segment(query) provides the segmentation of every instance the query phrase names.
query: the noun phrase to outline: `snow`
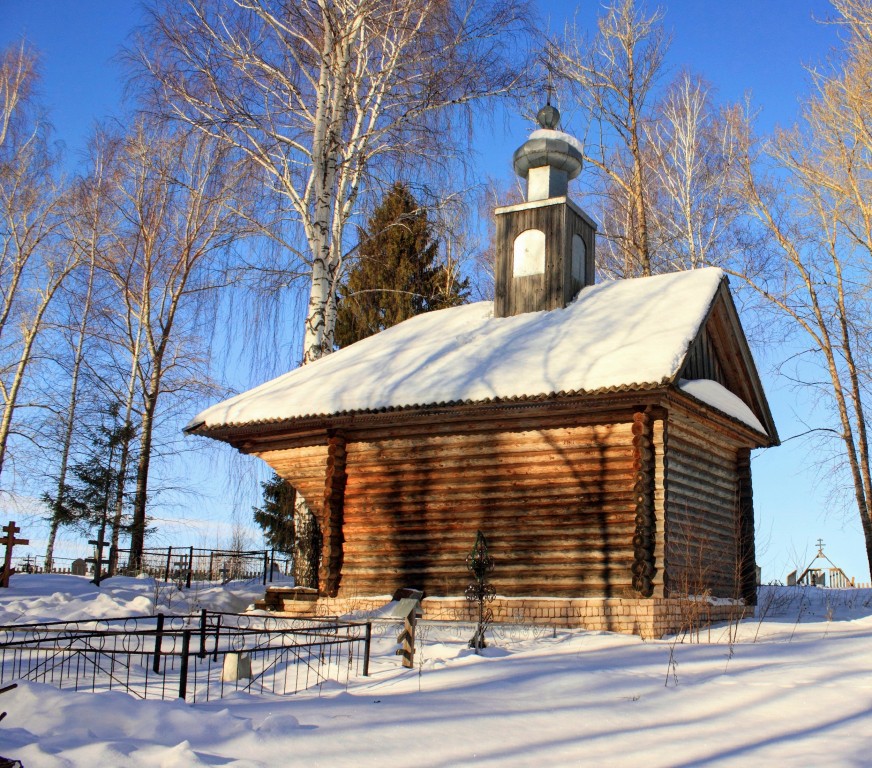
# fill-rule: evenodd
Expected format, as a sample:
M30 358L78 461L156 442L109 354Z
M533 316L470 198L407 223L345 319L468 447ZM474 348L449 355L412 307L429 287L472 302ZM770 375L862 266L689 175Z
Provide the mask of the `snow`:
M747 405L737 396L715 381L702 379L698 380L689 380L681 379L678 386L680 390L738 420L764 434L767 432L760 422Z
M600 284L585 288L567 308L494 319L492 302L484 302L423 314L214 406L197 415L186 428L223 426L365 410L553 395L562 392L587 392L660 386L674 378L725 274L719 269L710 268Z
M471 626L420 624L415 669L404 671L394 653L393 632L376 633L371 677L353 678L347 689L338 687L283 698L238 694L205 704L136 699L121 692L79 693L26 682L0 698L0 709L10 714L0 725L0 754L21 760L28 768L71 768L77 766L221 766L252 768L280 765L347 766L526 766L541 765L678 766L795 765L859 766L868 764L868 726L872 704L872 590L762 587L757 616L739 623L732 645L726 625L702 632L698 642L646 641L623 635L514 626L496 628L482 657L473 656L465 646ZM151 600L155 586L149 580L109 579L99 592L83 578L16 574L0 597L0 622L69 618L68 611L98 614L97 593L106 596L105 609L138 611L137 599Z
M584 152L583 145L576 137L558 130L546 129L536 129L530 135L529 140L540 139L554 139L564 141L574 148L583 156Z

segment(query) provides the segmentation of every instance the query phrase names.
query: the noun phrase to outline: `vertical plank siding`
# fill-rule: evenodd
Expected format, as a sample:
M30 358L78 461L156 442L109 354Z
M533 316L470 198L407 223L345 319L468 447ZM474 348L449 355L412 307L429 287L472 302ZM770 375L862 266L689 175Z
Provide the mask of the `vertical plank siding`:
M505 317L527 312L565 307L583 286L571 277L571 250L572 236L577 233L586 243L586 261L585 284L590 285L594 283L595 257L595 229L566 198L554 198L536 205L498 211L496 218L495 298L494 311L496 317ZM542 231L545 237L545 268L542 274L515 277L513 273L514 243L520 233L532 229Z
M664 582L666 550L665 541L666 520L665 491L666 464L665 459L665 424L663 419L652 419L651 430L652 472L654 477L653 506L655 535L654 548L654 557L655 573L653 589L653 598L665 598Z
M737 470L737 447L700 424L672 415L667 428L665 445L666 477L666 583L670 594L710 594L717 597L735 598L739 596L739 555L740 537L738 509L739 489Z
M728 384L715 347L710 335L705 327L703 327L691 347L680 376L686 379L706 379L715 381L726 387Z

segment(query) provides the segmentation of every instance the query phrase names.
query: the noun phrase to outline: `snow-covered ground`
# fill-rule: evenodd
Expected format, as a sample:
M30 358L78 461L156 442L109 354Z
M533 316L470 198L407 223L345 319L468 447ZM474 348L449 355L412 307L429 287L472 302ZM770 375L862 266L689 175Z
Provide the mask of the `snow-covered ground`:
M763 587L756 619L702 633L701 643L652 642L614 634L515 627L501 628L481 658L466 649L470 627L421 625L416 669L403 670L389 636L375 641L371 676L284 698L238 694L206 704L137 700L123 692L75 693L27 682L0 698L0 709L10 713L0 725L0 755L20 759L27 768L66 766L231 766L574 766L867 766L872 764L872 590L844 591ZM199 606L235 611L259 594L260 586L205 589L186 597L156 588L150 580L110 579L99 590L80 577L17 575L0 597L0 624L150 613L157 598L160 608L184 613Z

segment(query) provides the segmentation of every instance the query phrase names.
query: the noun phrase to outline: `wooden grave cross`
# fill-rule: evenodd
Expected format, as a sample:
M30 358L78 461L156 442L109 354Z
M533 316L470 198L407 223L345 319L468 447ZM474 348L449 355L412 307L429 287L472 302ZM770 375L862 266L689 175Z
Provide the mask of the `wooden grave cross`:
M104 538L104 534L101 530L99 537L95 540L90 540L87 542L95 547L95 556L91 558L85 558L85 563L94 563L94 579L92 580L95 585L99 586L103 577L102 568L103 564L109 564L111 558L103 558L103 552L106 542Z
M421 615L422 611L421 607L422 591L411 589L400 589L393 595L397 603L392 612L392 616L403 619L403 627L397 639L398 647L395 654L402 657L402 666L408 668L414 668L415 636L417 620Z
M30 544L28 539L18 539L14 536L21 531L20 527L16 525L14 521L10 521L6 526L0 529L6 533L6 536L0 538L0 544L5 544L5 555L3 568L0 572L0 587L8 588L9 582L9 578L14 571L11 566L13 546L17 544L24 545Z

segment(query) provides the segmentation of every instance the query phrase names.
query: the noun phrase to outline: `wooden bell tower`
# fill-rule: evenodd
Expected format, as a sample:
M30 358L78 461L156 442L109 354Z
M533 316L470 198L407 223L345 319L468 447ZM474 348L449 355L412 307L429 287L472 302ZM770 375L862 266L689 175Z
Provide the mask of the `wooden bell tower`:
M568 181L576 177L581 170L582 156L576 139L557 130L559 111L549 104L541 109L537 117L540 127L514 154L514 171L527 181L527 202L496 209L495 317L505 317L527 312L556 309L566 307L583 287L594 283L596 224L568 198Z

